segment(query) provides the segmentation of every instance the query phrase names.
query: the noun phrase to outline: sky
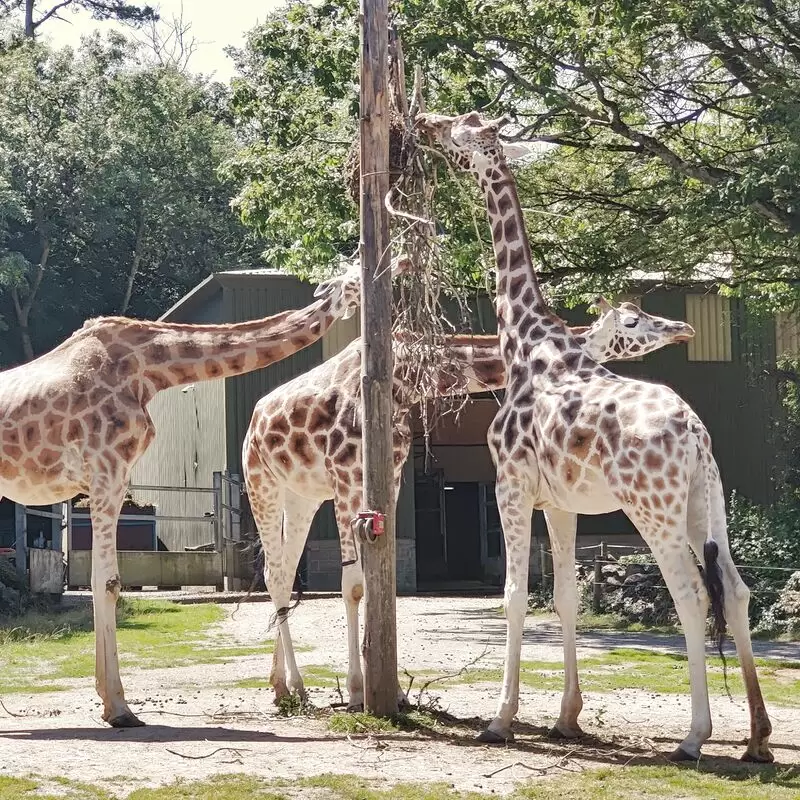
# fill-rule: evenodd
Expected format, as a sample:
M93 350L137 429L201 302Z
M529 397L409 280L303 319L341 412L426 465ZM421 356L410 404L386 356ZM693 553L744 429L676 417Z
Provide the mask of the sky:
M223 51L227 45L240 46L244 43L244 34L265 18L265 14L283 4L281 0L158 0L149 0L149 5L158 6L159 14L164 18L180 17L182 8L184 21L193 24L189 35L197 38L198 46L190 64L190 70L214 75L217 79L225 82L233 75L233 64ZM43 38L48 38L56 45L78 46L81 36L96 30L105 31L114 28L126 30L113 22L96 22L88 13L67 11L61 20L50 20L42 26ZM142 0L143 6L148 0Z

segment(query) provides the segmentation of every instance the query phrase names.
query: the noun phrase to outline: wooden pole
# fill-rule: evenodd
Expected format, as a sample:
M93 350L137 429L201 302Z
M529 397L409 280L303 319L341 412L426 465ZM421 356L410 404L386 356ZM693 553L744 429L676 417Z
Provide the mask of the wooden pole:
M384 533L361 547L365 587L365 627L362 651L364 662L364 710L378 716L397 714L397 679L395 525L392 438L392 405L391 286L388 215L383 202L389 190L389 113L387 89L388 37L388 0L361 0L360 169L360 214L362 282L361 326L363 351L361 385L362 393L364 498L365 510L385 514Z

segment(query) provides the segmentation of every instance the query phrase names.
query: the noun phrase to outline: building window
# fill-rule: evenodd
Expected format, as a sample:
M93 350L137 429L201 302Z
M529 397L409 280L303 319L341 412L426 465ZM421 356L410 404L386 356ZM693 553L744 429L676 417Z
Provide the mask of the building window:
M695 330L695 335L688 344L688 360L711 362L732 361L731 311L729 298L714 294L686 294L686 320Z
M779 312L776 316L776 354L778 357L785 356L795 357L800 356L800 314L793 312Z

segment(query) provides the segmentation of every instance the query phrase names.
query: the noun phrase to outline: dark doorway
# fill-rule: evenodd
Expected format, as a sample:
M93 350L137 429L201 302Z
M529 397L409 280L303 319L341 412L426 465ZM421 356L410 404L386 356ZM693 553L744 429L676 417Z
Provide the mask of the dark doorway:
M443 480L440 471L429 475L417 474L415 478L415 511L417 579L419 584L443 581L447 579L447 546L444 527Z
M480 580L482 576L480 544L480 521L479 488L477 483L446 483L444 489L446 520L447 576L450 581Z

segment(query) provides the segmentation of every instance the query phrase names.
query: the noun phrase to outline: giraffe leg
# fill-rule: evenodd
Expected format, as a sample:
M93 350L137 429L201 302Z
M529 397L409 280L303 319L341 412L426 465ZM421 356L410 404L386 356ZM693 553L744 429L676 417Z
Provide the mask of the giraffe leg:
M348 695L348 711L359 711L363 709L364 697L364 681L362 669L359 639L360 632L359 613L360 603L364 593L364 578L360 560L359 546L355 539L351 526L351 521L362 500L363 487L359 484L352 486L337 485L335 489L335 513L339 532L342 563L342 596L345 607L347 626L348 654L348 670L346 684Z
M708 606L708 596L691 550L684 522L680 522L680 529L669 529L658 526L637 514L636 510L626 509L627 513L650 546L672 598L683 630L686 644L691 692L692 717L689 733L669 758L673 761L700 759L702 744L711 736L712 728L706 672L705 635Z
M741 760L764 763L770 763L775 759L768 746L772 728L765 706L757 674L751 640L748 608L749 604L750 591L739 574L733 562L725 536L723 541L717 541L719 551L718 562L723 585L724 611L727 625L733 637L745 687L750 714L751 730L747 748Z
M504 602L507 624L507 635L503 682L497 714L488 727L478 737L479 742L500 743L513 740L512 721L518 710L521 648L528 593L528 572L533 504L527 492L517 483L512 484L499 470L496 491L497 503L500 514L506 550L506 573Z
M287 685L290 693L295 693L304 701L307 695L297 663L288 621L288 612L281 611L288 608L299 561L308 535L309 529L320 503L286 491L284 503L283 536L279 580L270 582L270 593L278 611L279 630L278 635L288 675Z
M283 557L282 527L283 513L281 493L271 477L261 466L256 457L249 459L243 458L251 510L258 531L264 554L264 575L266 585L277 611L281 606L276 603L272 588L275 583L280 581ZM277 629L269 684L273 687L275 704L279 703L281 698L289 694L286 678L284 650L280 626Z
M116 534L117 524L128 480L111 483L102 479L96 479L90 490L90 512L92 524L92 568L91 581L93 601L96 665L95 669L96 689L103 702L104 710L101 718L114 727L132 727L144 725L130 710L125 699L119 669L116 633L116 607L121 587L116 548Z
M565 684L559 717L550 735L575 739L583 734L577 719L583 706L579 683L576 650L577 590L575 567L575 544L578 515L554 509L547 509L545 513L552 548L554 576L554 603L562 626L565 679Z
M740 576L731 556L728 540L724 500L716 466L712 462L711 470L707 470L703 477L712 483L701 493L697 485L693 486L689 499L689 526L692 547L698 559L708 572L709 566L706 562L705 547L709 533L717 546L717 565L721 579L725 620L734 640L747 695L751 725L750 739L741 760L768 763L775 759L769 748L769 738L772 728L765 706L757 675L751 642L749 615L748 611L750 591ZM715 570L712 563L710 569Z

